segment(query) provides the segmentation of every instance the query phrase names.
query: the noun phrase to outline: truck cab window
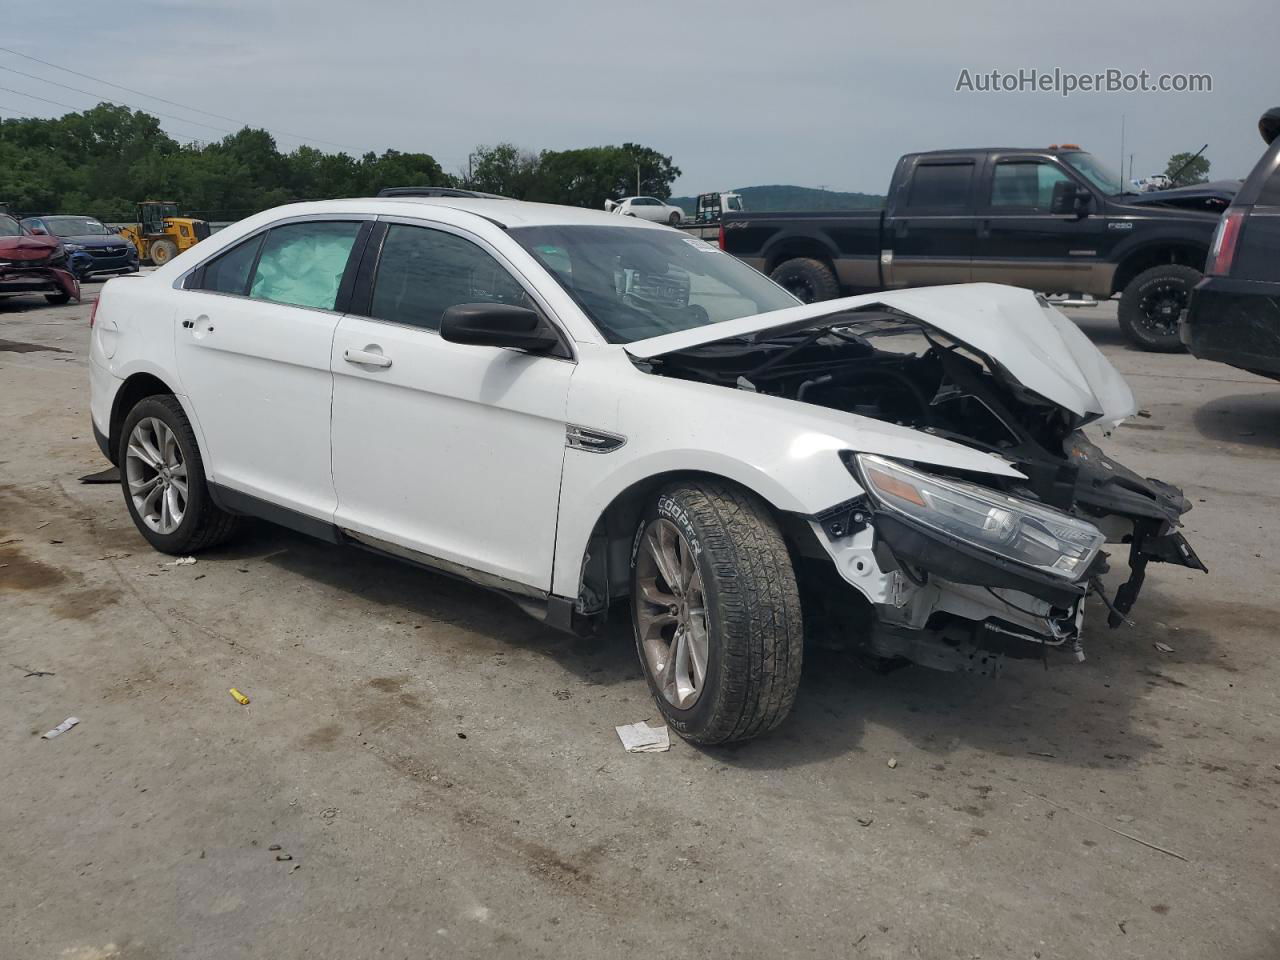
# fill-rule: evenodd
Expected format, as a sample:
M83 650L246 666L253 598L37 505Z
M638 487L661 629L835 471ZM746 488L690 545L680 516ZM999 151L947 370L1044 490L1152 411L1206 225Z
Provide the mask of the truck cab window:
M973 161L955 163L922 163L917 166L912 177L907 208L916 210L963 209L970 205L970 193L974 170Z
M1066 173L1053 164L1037 161L1006 161L997 163L993 175L990 205L994 208L1016 208L1046 211L1050 209L1054 187L1059 182L1071 180Z

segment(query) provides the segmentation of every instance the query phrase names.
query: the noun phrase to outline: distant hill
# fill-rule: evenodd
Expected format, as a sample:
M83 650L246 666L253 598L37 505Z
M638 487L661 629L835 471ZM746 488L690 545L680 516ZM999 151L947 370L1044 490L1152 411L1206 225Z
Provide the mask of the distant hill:
M741 194L746 211L768 212L830 210L856 210L883 207L885 196L865 193L832 191L792 185L761 185L736 188L732 191ZM692 214L696 197L674 197L669 202L685 210L686 214Z

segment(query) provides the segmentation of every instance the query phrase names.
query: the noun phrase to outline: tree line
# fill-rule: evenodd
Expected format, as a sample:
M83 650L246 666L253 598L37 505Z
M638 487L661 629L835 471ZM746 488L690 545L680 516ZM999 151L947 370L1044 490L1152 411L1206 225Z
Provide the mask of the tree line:
M599 208L605 200L634 194L638 192L666 199L680 171L668 156L634 143L535 153L509 143L479 146L469 155L467 169L449 173L429 154L389 150L354 157L344 152L328 153L306 145L282 154L269 131L246 127L213 143L180 143L163 131L158 117L106 103L54 119L11 118L0 121L0 203L16 214L85 214L109 221L131 220L137 200L174 200L182 213L210 220L235 220L286 202L370 195L387 186L457 186L523 199Z

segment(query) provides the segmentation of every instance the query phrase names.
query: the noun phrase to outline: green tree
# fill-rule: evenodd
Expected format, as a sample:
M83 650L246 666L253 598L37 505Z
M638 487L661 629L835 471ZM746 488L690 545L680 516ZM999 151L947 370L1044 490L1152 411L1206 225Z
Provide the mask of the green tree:
M516 199L528 199L535 187L539 171L539 157L510 143L500 143L495 145L481 145L476 147L469 156L468 169L462 178L463 185L469 189L493 193Z
M1173 180L1173 186L1177 187L1207 182L1211 162L1204 155L1196 156L1189 152L1174 153L1169 159L1164 174Z

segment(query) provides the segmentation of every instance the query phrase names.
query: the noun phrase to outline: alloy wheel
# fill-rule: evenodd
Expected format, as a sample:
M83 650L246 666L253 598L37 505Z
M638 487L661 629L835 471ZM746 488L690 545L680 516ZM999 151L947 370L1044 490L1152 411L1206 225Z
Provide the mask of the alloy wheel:
M130 435L125 460L125 472L129 493L137 514L151 531L164 535L173 534L181 524L188 504L188 484L186 467L174 430L159 419L149 417L138 421Z
M1143 295L1138 306L1147 328L1161 334L1176 334L1181 316L1186 312L1190 294L1183 283L1175 281L1161 283Z
M691 546L675 524L664 518L657 518L648 524L643 534L637 559L636 581L637 593L633 600L639 643L649 671L665 699L678 709L689 709L696 703L705 685L709 655L709 630L703 581Z

